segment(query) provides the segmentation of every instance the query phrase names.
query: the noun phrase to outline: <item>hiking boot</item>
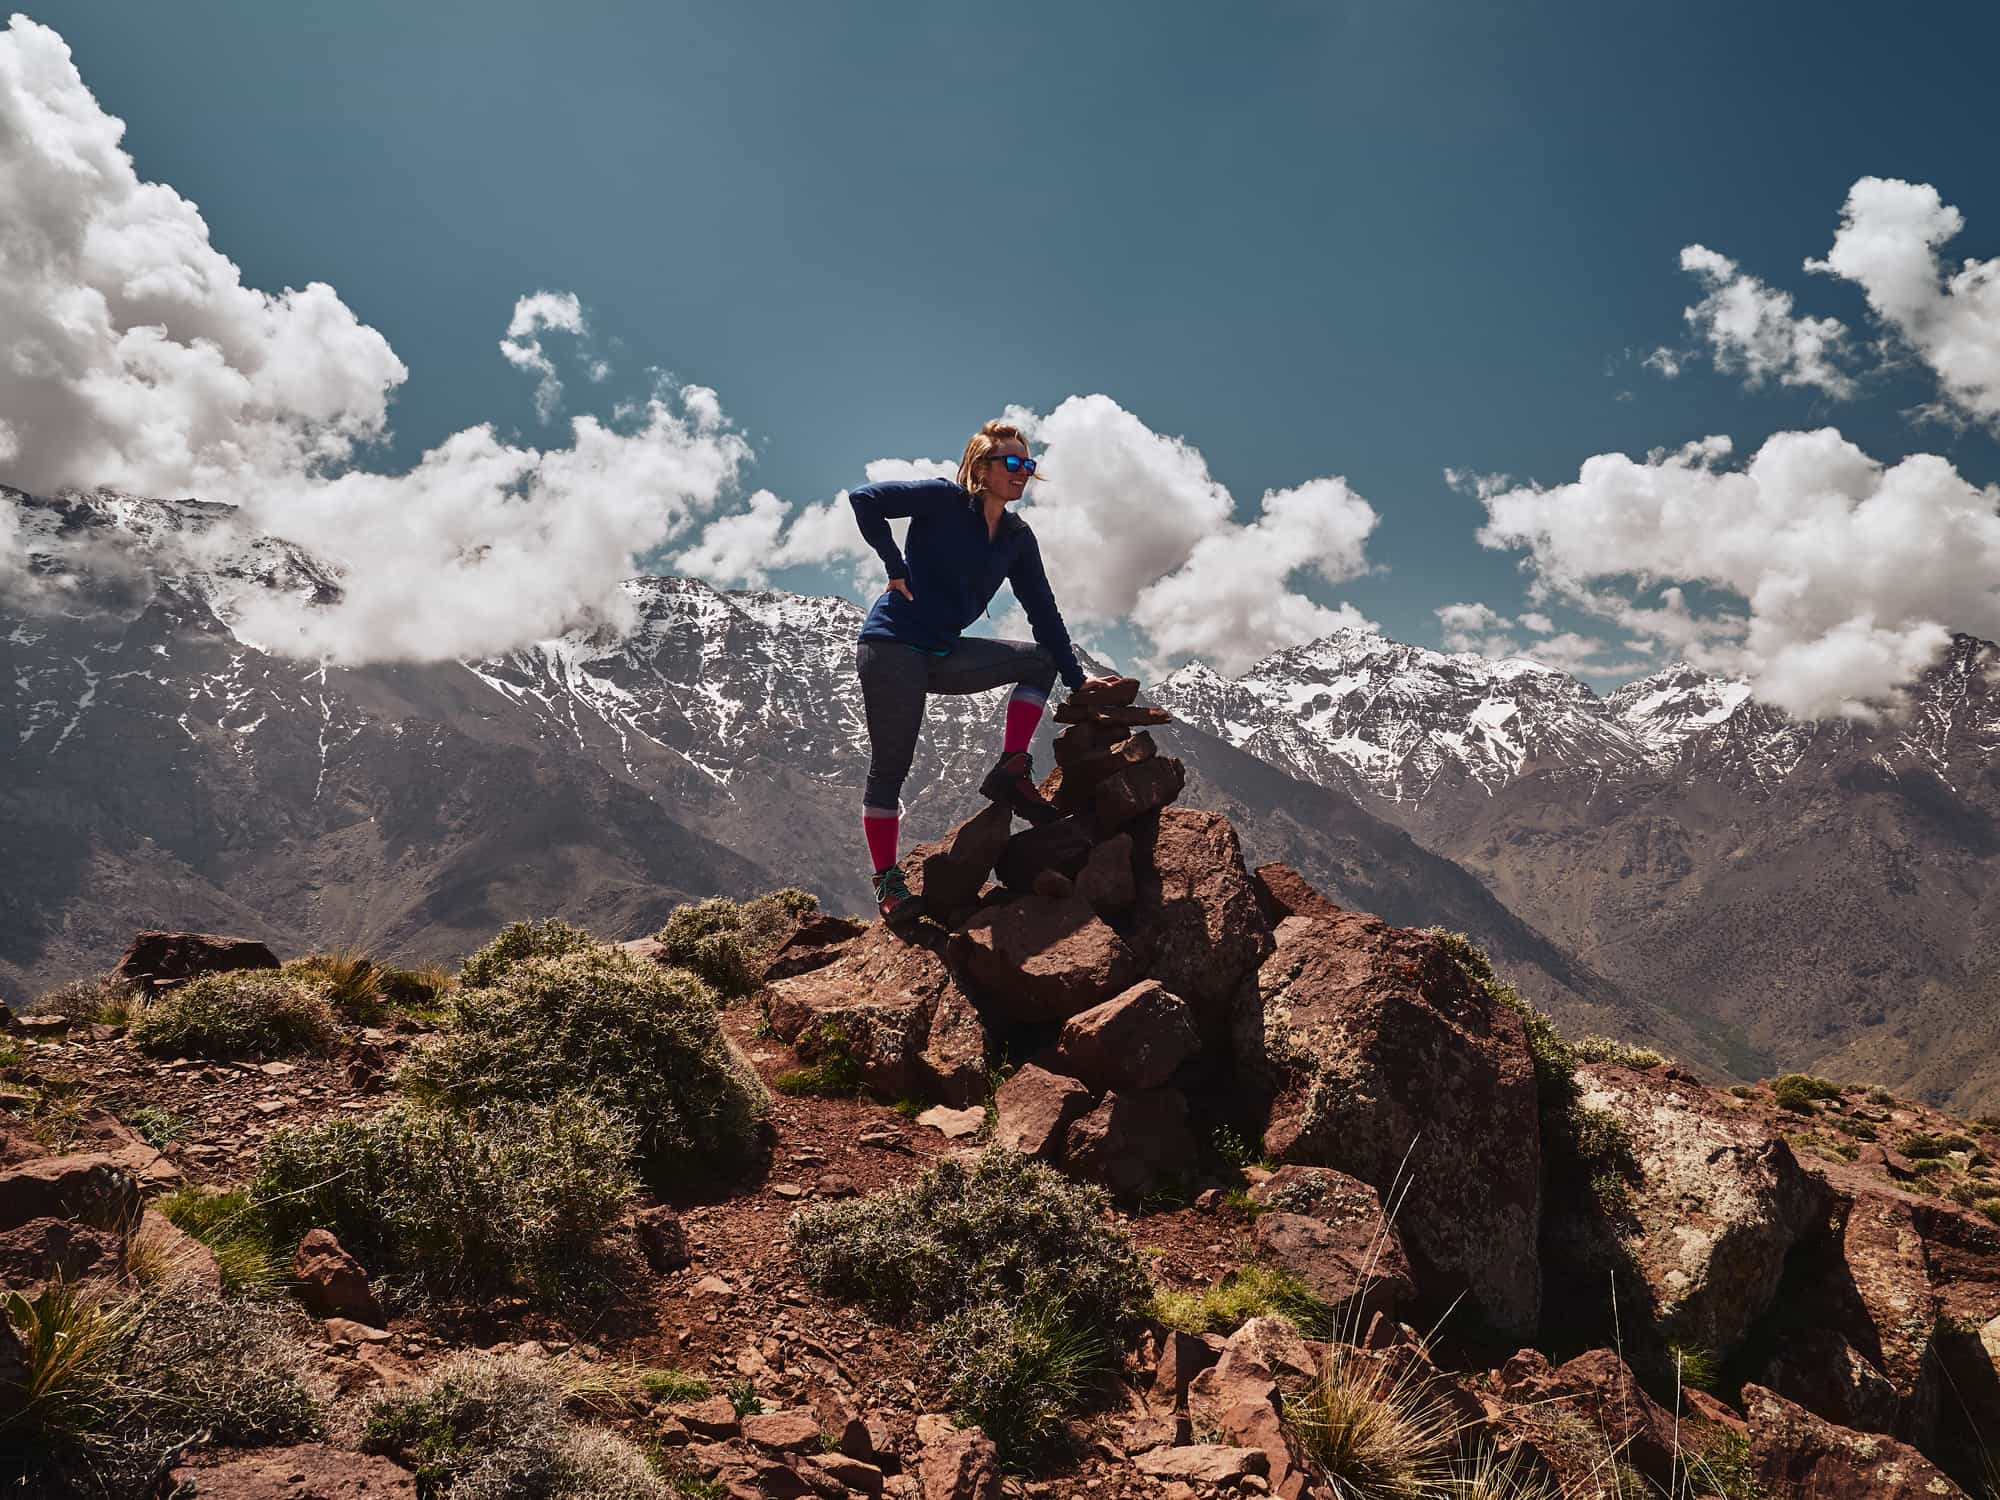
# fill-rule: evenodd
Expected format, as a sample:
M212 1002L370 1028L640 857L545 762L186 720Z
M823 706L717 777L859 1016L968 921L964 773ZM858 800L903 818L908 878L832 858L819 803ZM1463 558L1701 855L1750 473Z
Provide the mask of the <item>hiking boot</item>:
M1063 816L1040 792L1033 777L1031 758L1027 751L1004 753L981 783L979 790L982 795L1009 808L1034 826L1041 826Z
M922 915L922 899L912 893L900 868L893 865L873 875L873 890L878 903L878 910L883 920L892 926L906 925Z

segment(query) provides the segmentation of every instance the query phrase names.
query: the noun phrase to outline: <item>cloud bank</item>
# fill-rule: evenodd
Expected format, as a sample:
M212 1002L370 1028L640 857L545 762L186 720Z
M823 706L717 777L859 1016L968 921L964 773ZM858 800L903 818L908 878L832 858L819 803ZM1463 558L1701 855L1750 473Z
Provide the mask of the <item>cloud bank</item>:
M1728 466L1733 444L1718 436L1640 460L1601 453L1585 461L1574 484L1494 488L1482 496L1489 517L1478 539L1492 549L1524 549L1533 597L1562 601L1684 654L1697 665L1748 679L1759 697L1801 717L1872 716L1943 650L1953 629L2000 634L2000 486L1975 487L1941 456L1918 454L1884 466L1833 429L1774 434L1740 470ZM1703 586L1744 601L1745 614L1723 606L1703 613L1689 604L1685 587L1664 588L1656 605L1640 601L1667 582Z
M0 35L0 325L10 332L0 359L0 455L8 481L34 492L106 487L159 496L195 495L242 506L240 520L203 538L204 558L265 531L306 546L340 574L343 599L323 608L246 587L236 603L239 630L275 651L354 662L495 654L583 623L626 623L621 581L637 571L639 558L713 512L750 454L710 389L662 387L612 425L578 416L565 447L521 447L484 425L453 434L406 474L374 474L351 467L368 445L386 436L389 400L408 373L389 345L322 282L274 295L244 286L238 268L212 245L199 209L166 185L142 182L120 144L125 126L97 105L58 33L17 15ZM541 291L517 303L501 347L508 361L538 378L537 407L548 418L562 391L539 335L585 327L574 295Z

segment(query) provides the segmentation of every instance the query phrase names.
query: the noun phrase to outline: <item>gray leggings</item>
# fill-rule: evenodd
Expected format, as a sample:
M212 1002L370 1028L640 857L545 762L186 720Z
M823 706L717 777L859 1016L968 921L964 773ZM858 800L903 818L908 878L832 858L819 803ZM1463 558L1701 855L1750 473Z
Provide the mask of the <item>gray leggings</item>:
M1051 655L1036 643L964 636L949 654L940 658L898 643L870 640L857 644L857 666L872 749L864 793L865 808L896 812L920 733L928 694L969 694L1018 682L1048 695L1058 674Z

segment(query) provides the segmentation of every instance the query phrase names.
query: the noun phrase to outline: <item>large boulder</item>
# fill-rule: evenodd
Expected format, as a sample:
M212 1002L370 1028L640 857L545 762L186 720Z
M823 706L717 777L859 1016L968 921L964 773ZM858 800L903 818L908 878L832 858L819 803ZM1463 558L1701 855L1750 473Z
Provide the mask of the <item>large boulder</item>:
M1254 1223L1254 1242L1261 1257L1291 1272L1332 1310L1338 1326L1357 1339L1377 1313L1392 1320L1417 1296L1414 1278L1399 1235L1382 1220L1378 1207L1373 1219L1357 1218L1330 1222L1310 1216L1282 1211L1262 1213Z
M1100 748L1072 756L1068 762L1059 762L1060 779L1057 786L1056 804L1066 811L1086 811L1094 807L1096 789L1112 777L1157 756L1157 746L1150 733L1139 731Z
M98 1153L29 1159L0 1171L0 1231L26 1225L40 1219L73 1220L90 1227L121 1233L140 1218L140 1192L131 1174L112 1158Z
M1107 835L1118 831L1139 818L1165 808L1179 796L1186 784L1185 766L1178 758L1155 756L1128 764L1095 785L1091 793L1091 803L1099 828Z
M1283 1161L1338 1168L1388 1195L1407 1186L1397 1221L1424 1295L1442 1305L1463 1292L1494 1330L1525 1337L1539 1323L1539 1120L1534 1074L1521 1016L1471 981L1437 939L1327 905L1280 921L1271 953L1241 987L1237 1002L1236 1061L1243 1084L1270 1103L1265 1149Z
M1270 933L1262 918L1235 831L1227 819L1217 814L1175 807L1131 826L1136 897L1126 928L1143 973L1159 982L1189 1005L1203 1044L1221 1049L1227 1044L1232 1002L1242 982L1270 950Z
M1073 878L1084 868L1093 847L1093 828L1087 818L1068 816L1011 835L994 869L995 877L1011 889L1024 892L1033 889L1038 875L1052 870Z
M1661 1074L1613 1068L1583 1068L1576 1074L1583 1108L1607 1111L1626 1128L1641 1175L1631 1189L1632 1230L1622 1240L1627 1259L1652 1295L1652 1322L1667 1339L1726 1355L1772 1306L1787 1256L1804 1237L1828 1224L1834 1201L1823 1180L1804 1171L1783 1139L1754 1119L1724 1107L1708 1089Z
M1195 1167L1197 1146L1187 1123L1186 1099L1175 1089L1158 1089L1108 1093L1094 1109L1072 1122L1065 1136L1065 1168L1072 1176L1098 1183L1120 1199L1134 1199L1164 1182L1185 1178Z
M72 1284L88 1283L108 1289L122 1289L126 1280L126 1237L116 1229L99 1227L65 1218L41 1217L0 1230L0 1289L31 1295L48 1281L59 1280Z
M1102 917L1110 922L1130 912L1138 898L1133 872L1133 843L1130 833L1120 833L1094 846L1086 863L1075 879L1075 891Z
M990 804L936 842L916 845L899 861L913 893L922 896L926 913L947 926L954 925L971 911L997 862L1007 849L1013 814L1006 806Z
M1018 1022L1061 1021L1132 985L1142 975L1131 949L1080 897L1030 895L1006 904L980 910L951 941L950 955L996 1014Z
M1960 1500L1966 1493L1913 1448L1884 1435L1859 1433L1827 1421L1765 1388L1754 1384L1744 1387L1743 1406L1750 1433L1750 1467L1766 1492L1779 1496L1853 1497L1857 1500Z
M845 945L862 936L866 930L866 925L850 919L813 911L801 916L790 933L766 958L761 978L766 984L821 968L837 959ZM661 950L657 957L664 961L664 945L654 945Z
M194 932L150 930L137 933L113 970L114 976L155 990L212 972L280 968L279 961L267 945L255 940Z
M1199 1048L1199 1042L1188 1007L1156 980L1147 979L1065 1021L1056 1048L1056 1068L1096 1090L1160 1088L1166 1084L1183 1062Z
M966 1059L985 1050L977 1012L939 953L944 938L928 927L906 938L879 923L842 948L834 962L772 984L766 992L772 1032L810 1056L840 1046L857 1062L864 1086L883 1098L928 1097L963 1103L970 1088Z

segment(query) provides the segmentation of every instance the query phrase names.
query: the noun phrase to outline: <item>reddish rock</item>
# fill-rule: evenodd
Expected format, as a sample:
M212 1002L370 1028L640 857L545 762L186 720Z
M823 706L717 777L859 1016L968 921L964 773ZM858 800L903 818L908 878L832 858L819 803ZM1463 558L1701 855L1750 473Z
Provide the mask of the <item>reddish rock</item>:
M1137 901L1137 890L1133 872L1133 842L1130 834L1122 832L1094 846L1075 883L1077 893L1102 917L1112 921L1128 913Z
M1539 1114L1533 1069L1521 1017L1473 983L1437 939L1362 914L1339 911L1285 917L1276 929L1275 948L1238 995L1235 1063L1243 1083L1272 1101L1265 1149L1287 1161L1338 1168L1388 1194L1399 1181L1417 1185L1402 1201L1397 1224L1423 1296L1441 1304L1465 1292L1492 1328L1519 1336L1539 1325Z
M1343 909L1318 892L1300 875L1288 866L1274 863L1260 866L1253 872L1252 881L1259 907L1268 925L1274 929L1286 917L1330 917L1339 915Z
M128 1249L128 1264L135 1264L142 1249L159 1269L161 1281L168 1284L181 1280L193 1281L219 1292L224 1288L220 1266L209 1247L180 1229L153 1207L143 1209L141 1224L133 1234Z
M1070 877L1052 869L1044 869L1035 876L1032 885L1033 894L1049 899L1066 898L1075 892L1075 884Z
M1787 1144L1772 1128L1723 1106L1707 1089L1625 1069L1584 1068L1577 1073L1583 1107L1608 1111L1625 1125L1643 1174L1630 1190L1635 1232L1624 1236L1625 1252L1653 1295L1653 1320L1667 1338L1727 1355L1772 1304L1788 1254L1802 1238L1826 1226L1834 1202L1822 1179L1803 1170Z
M1053 754L1057 768L1066 770L1132 736L1130 728L1077 722L1056 733L1053 742Z
M1234 829L1222 815L1171 807L1154 818L1143 819L1132 827L1136 899L1129 921L1129 939L1144 975L1156 979L1189 1006L1204 1045L1220 1049L1227 1041L1233 1000L1240 986L1270 951L1270 935L1262 919Z
M1165 808L1177 798L1185 788L1186 774L1184 764L1177 758L1156 756L1126 766L1097 784L1092 791L1091 801L1098 826L1105 834L1115 833L1142 816Z
M1198 1050L1199 1042L1188 1007L1156 980L1147 979L1065 1021L1056 1047L1057 1068L1095 1090L1156 1088L1164 1086L1184 1061Z
M884 1487L884 1471L875 1465L843 1453L836 1452L817 1455L813 1460L814 1465L846 1490L858 1492L872 1497L881 1495Z
M955 925L975 904L980 892L1008 846L1013 814L1008 807L991 803L937 842L917 845L899 861L913 892L923 898L926 913L947 926Z
M1829 1423L1762 1386L1746 1385L1742 1396L1750 1435L1750 1463L1759 1482L1773 1495L1856 1497L1860 1500L1960 1500L1966 1493L1913 1448L1886 1436L1860 1433Z
M745 1441L768 1451L802 1453L818 1451L821 1445L821 1431L817 1414L809 1408L796 1408L744 1416L740 1423L740 1434Z
M1073 877L1083 869L1093 846L1093 830L1087 818L1071 815L1013 834L993 869L994 877L1015 891L1033 890L1038 875L1050 871Z
M724 1440L735 1437L739 1431L740 1420L733 1404L727 1396L717 1395L698 1402L678 1404L670 1408L670 1414L692 1433L705 1438Z
M1058 805L1068 810L1094 809L1095 791L1109 778L1157 757L1157 745L1150 734L1142 730L1102 748L1076 757L1060 768L1062 777Z
M1138 1455L1133 1464L1142 1473L1158 1479L1210 1485L1234 1485L1247 1475L1267 1475L1270 1461L1262 1448L1225 1446L1212 1444L1192 1444L1180 1447L1155 1447Z
M1131 1199L1164 1182L1186 1176L1195 1166L1197 1147L1187 1123L1185 1098L1175 1089L1107 1093L1097 1107L1071 1124L1066 1134L1065 1169L1076 1177L1103 1185L1116 1197Z
M1185 1407L1190 1383L1196 1376L1216 1363L1227 1343L1220 1336L1195 1334L1169 1328L1162 1339L1150 1398L1155 1406L1171 1410Z
M1841 1333L1830 1327L1797 1330L1785 1335L1761 1372L1759 1383L1839 1426L1870 1432L1894 1433L1900 1410L1899 1392L1886 1375Z
M863 935L867 929L865 924L815 911L802 916L790 934L771 953L764 966L762 977L765 984L792 977L823 967L838 958L844 946Z
M297 1247L292 1268L296 1295L307 1309L320 1318L343 1318L372 1327L386 1327L386 1317L371 1288L365 1270L349 1255L331 1232L321 1227L309 1230Z
M1930 1272L1925 1240L1917 1214L1892 1194L1857 1194L1842 1229L1841 1250L1836 1267L1814 1294L1826 1322L1840 1330L1880 1373L1896 1395L1891 1425L1882 1428L1920 1447L1929 1445L1940 1405L1938 1336L1941 1306ZM1860 1425L1823 1410L1821 1414L1850 1426ZM1788 1396L1792 1393L1777 1381L1762 1381Z
M155 989L213 972L280 968L279 960L265 944L247 939L202 933L149 930L136 934L113 971L115 977Z
M983 1101L988 1089L988 1037L983 1021L967 996L954 984L939 991L932 1004L923 1048L918 1058L922 1096L956 1107L966 1107Z
M996 1120L994 1142L1020 1154L1059 1161L1069 1126L1091 1108L1091 1094L1080 1082L1050 1072L1030 1063L1019 1068L995 1093Z
M72 1283L88 1282L121 1290L127 1282L124 1237L117 1231L59 1218L44 1217L0 1230L0 1287L30 1295L50 1280L59 1279Z
M1301 1394L1318 1378L1326 1348L1308 1344L1282 1319L1263 1317L1251 1319L1228 1338L1215 1364L1199 1373L1187 1386L1187 1408L1192 1428L1229 1445L1253 1448L1264 1454L1272 1493L1295 1498L1305 1490L1306 1469L1281 1416L1283 1397Z
M1030 895L1007 905L980 911L952 941L951 955L999 1015L1014 1021L1053 1021L1065 1019L1130 986L1141 974L1128 945L1077 896L1055 901Z
M657 1274L667 1274L687 1267L691 1261L685 1230L676 1212L670 1206L655 1204L631 1211L628 1220L634 1240L650 1268Z
M1609 1448L1646 1477L1665 1487L1676 1476L1678 1429L1674 1416L1651 1399L1623 1360L1611 1349L1598 1349L1576 1357L1554 1370L1552 1392L1565 1398L1565 1404L1582 1414L1603 1437Z
M399 1500L413 1500L417 1493L414 1476L384 1458L318 1444L236 1454L218 1454L196 1465L172 1469L166 1487L180 1500Z
M1053 715L1056 722L1067 724L1093 724L1111 726L1159 725L1174 721L1171 712L1161 707L1148 705L1101 707L1088 707L1066 700L1054 708Z
M14 1228L39 1219L73 1220L87 1226L120 1232L139 1218L140 1194L134 1178L110 1157L99 1153L28 1159L0 1171L0 1229Z
M1378 1211L1372 1221L1359 1218L1335 1224L1298 1214L1268 1211L1256 1220L1253 1237L1262 1256L1293 1273L1334 1310L1339 1327L1359 1333L1376 1313L1392 1318L1415 1299L1417 1290L1405 1251L1393 1227L1384 1224Z
M933 1021L947 995L966 1000L939 953L944 939L928 926L906 937L878 923L841 949L834 962L773 984L765 991L773 1034L797 1047L802 1055L816 1055L835 1045L845 1048L859 1066L864 1085L879 1097L894 1099L918 1095L935 1086L939 1060L925 1061ZM945 1003L948 1030L958 1029L965 1013L976 1014L967 1002L964 1011Z
M997 1448L978 1426L947 1432L923 1448L915 1464L922 1500L1001 1500L1001 1479Z

